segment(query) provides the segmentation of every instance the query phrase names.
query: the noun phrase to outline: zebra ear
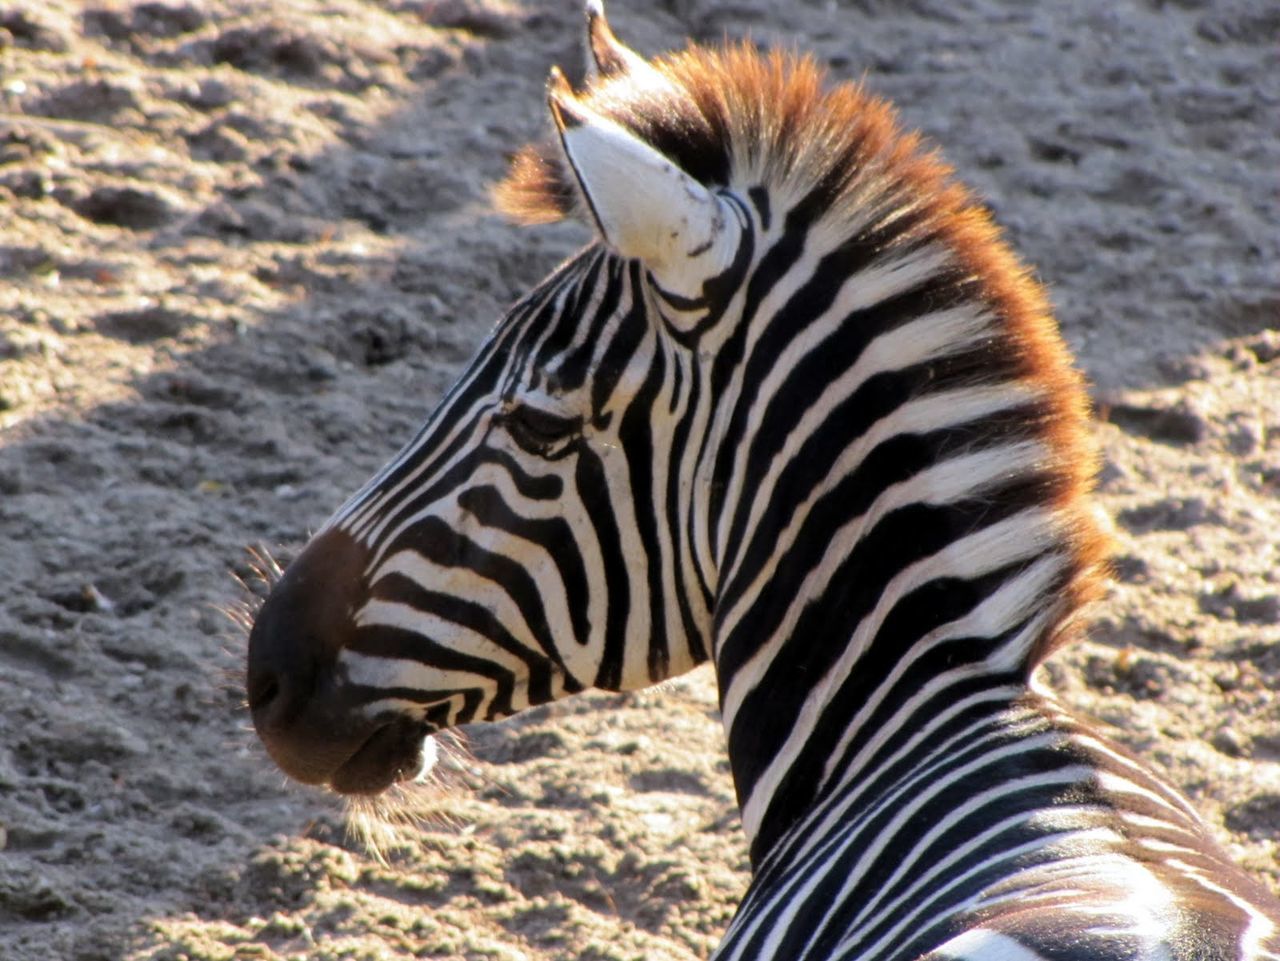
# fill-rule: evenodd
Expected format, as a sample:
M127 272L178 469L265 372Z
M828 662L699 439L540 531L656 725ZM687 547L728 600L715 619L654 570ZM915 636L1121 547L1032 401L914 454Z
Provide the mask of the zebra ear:
M566 158L603 239L622 256L641 259L665 292L693 299L701 295L703 282L727 268L736 254L742 226L730 204L679 168L674 162L614 121L590 109L577 98L559 70L553 69L547 98Z
M619 42L609 26L605 17L602 0L586 0L586 23L587 73L590 81L602 77L606 79L649 67L641 57Z

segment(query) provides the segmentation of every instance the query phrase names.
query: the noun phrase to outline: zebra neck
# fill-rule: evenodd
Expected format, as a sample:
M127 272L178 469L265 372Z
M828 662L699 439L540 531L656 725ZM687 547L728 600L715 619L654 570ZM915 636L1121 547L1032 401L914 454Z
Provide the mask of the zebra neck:
M730 727L730 760L743 812L753 866L759 867L784 838L808 835L824 822L862 816L893 802L893 797L927 786L933 773L978 742L1007 742L1049 729L1043 715L1025 708L1027 689L1020 677L976 671L969 665L931 670L949 659L947 651L940 652L892 678L877 680L855 671L825 703L802 705L794 720L769 712L752 723ZM963 799L949 795L948 804L959 804ZM794 734L801 729L811 732L803 738Z
M1064 636L1063 625L1087 593L1082 585L1099 553L1082 498L1092 460L1079 421L1078 389L1057 341L1029 333L1046 325L1031 294L994 293L997 283L941 240L908 242L910 231L927 226L909 211L832 246L795 209L762 257L742 298L741 315L714 352L707 383L718 407L708 435L706 541L714 572L712 644L732 765L746 828L757 857L842 773L872 762L859 746L927 722L919 697L960 698L969 685L1001 692L991 710L1007 709L1022 694L1031 668Z
M975 577L961 577L955 568L903 580L903 572L913 567L901 553L922 550L933 560L929 544L899 545L879 543L847 572L831 574L824 594L808 600L784 564L773 568L774 583L751 604L752 616L717 637L716 660L731 766L755 862L835 785L925 763L937 740L959 725L1007 715L1027 692L1028 652L1059 613L1052 589L1062 562L1054 554L998 565Z

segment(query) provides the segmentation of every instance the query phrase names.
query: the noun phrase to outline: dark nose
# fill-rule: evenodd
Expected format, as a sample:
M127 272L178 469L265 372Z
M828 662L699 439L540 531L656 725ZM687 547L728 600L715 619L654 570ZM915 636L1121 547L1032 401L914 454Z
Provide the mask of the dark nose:
M258 612L249 638L246 686L253 723L269 754L288 775L306 784L325 783L365 743L376 726L361 717L337 673L338 656L354 629L352 617L363 597L362 575L367 551L346 533L332 528L315 537L289 566Z

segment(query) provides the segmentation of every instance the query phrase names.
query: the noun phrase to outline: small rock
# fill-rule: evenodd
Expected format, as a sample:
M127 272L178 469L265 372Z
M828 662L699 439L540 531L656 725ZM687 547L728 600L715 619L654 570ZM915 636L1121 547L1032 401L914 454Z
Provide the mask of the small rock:
M1111 566L1117 579L1126 583L1145 583L1149 578L1149 566L1145 560L1136 556L1127 554L1115 557L1112 561Z
M19 329L17 330L0 332L0 360L10 360L39 355L53 356L60 352L51 340L51 336L40 331Z
M384 365L405 357L413 348L414 343L411 332L414 325L414 316L405 309L382 304L374 306L344 311L341 321L345 341L333 345L333 352L338 356L369 367Z
M1199 37L1213 43L1265 44L1272 42L1280 29L1280 12L1263 5L1257 12L1250 14L1228 10L1202 18L1197 25L1196 32Z
M51 117L100 122L120 119L124 114L133 113L139 120L141 103L137 92L125 84L104 80L89 81L81 80L55 90L34 105L33 112Z
M511 35L519 25L517 18L492 4L474 0L429 0L420 7L422 19L430 25L441 28L465 31L482 37L499 38Z
M1265 595L1257 598L1248 599L1242 598L1235 601L1234 606L1236 619L1241 622L1268 625L1280 623L1280 596L1274 595Z
M1144 533L1157 530L1183 530L1206 523L1221 523L1222 519L1218 513L1210 508L1202 498L1165 498L1120 512L1116 519L1125 527L1135 533Z
M16 171L0 180L0 186L8 189L16 198L23 199L39 200L49 196L53 190L53 183L46 171L34 169L26 169Z
M148 753L148 744L130 731L119 725L96 718L72 719L52 720L43 730L44 749L55 756L74 761L114 759L144 755Z
M210 52L213 63L226 63L239 69L254 72L280 72L297 77L312 78L319 76L326 64L341 61L341 53L332 42L290 31L279 25L230 29L224 32L213 42Z
M1201 381L1207 379L1210 375L1210 369L1203 359L1179 355L1163 354L1156 359L1156 367L1169 384L1175 386L1180 385L1193 381Z
M1237 456L1242 457L1251 455L1259 449L1261 442L1260 430L1252 423L1242 422L1228 435L1226 443L1230 452Z
M191 371L162 375L153 381L149 393L166 401L190 404L217 409L233 409L243 400L241 391L218 382L195 371Z
M1161 698L1166 693L1170 680L1170 671L1166 665L1152 658L1142 657L1133 657L1126 670L1117 665L1117 673L1125 680L1128 690L1136 697Z
M188 137L188 143L196 159L205 159L220 163L239 162L248 159L251 153L249 141L235 129L223 123L215 123Z
M51 252L40 246L0 246L0 276L13 276L20 277L45 270L54 260Z
M1242 595L1238 584L1233 581L1225 589L1202 595L1197 602L1201 610L1218 618L1244 623L1267 625L1280 623L1280 595L1269 594L1254 598L1249 598Z
M192 319L188 315L162 306L153 306L137 310L115 312L99 316L95 322L96 329L102 334L135 343L142 343L176 336L186 329Z
M1031 155L1034 159L1050 163L1060 164L1064 163L1076 167L1081 161L1083 156L1080 150L1060 141L1053 141L1032 137L1027 140Z
M1227 756L1237 758L1245 756L1247 749L1247 744L1235 731L1229 728L1222 728L1211 739L1212 746L1221 753Z
M173 37L198 30L208 22L208 16L198 7L184 4L174 5L152 2L145 2L134 8L131 29L133 33L164 38Z
M455 51L437 46L429 46L420 49L416 49L410 54L406 54L406 73L411 80L420 82L424 80L436 78L457 63L458 56Z
M109 8L91 8L84 11L82 19L85 34L105 36L113 40L122 40L127 39L131 31L131 25L123 10Z
M1101 489L1114 489L1121 481L1129 480L1129 475L1123 467L1109 457L1104 459L1097 477L1097 483Z
M308 357L305 362L304 373L308 380L319 383L335 380L338 376L338 369L331 356L321 356L317 355Z
M92 583L86 583L83 587L83 593L90 610L102 613L112 613L115 609L115 604L108 598Z
M1254 337L1244 341L1244 346L1252 352L1260 364L1268 364L1280 357L1280 330L1267 330ZM1276 316L1276 322L1280 324L1280 316Z
M1280 760L1280 733L1263 733L1254 737L1251 744L1253 756L1260 760Z
M100 187L93 191L77 205L77 212L86 218L97 223L113 225L140 230L153 229L166 223L174 216L174 208L169 202L156 193L133 188Z
M1280 822L1280 795L1266 793L1262 793L1232 807L1225 812L1224 823L1231 830L1244 833L1252 838L1263 839L1274 838L1277 826Z
M6 32L18 46L28 49L60 53L66 52L70 46L67 38L61 33L39 21L23 10L0 11L0 31ZM6 46L1 40L0 47Z
M217 78L209 78L200 82L195 92L187 101L190 105L199 109L208 110L220 109L229 105L239 99L239 95L233 86Z
M191 225L194 233L213 236L249 236L249 225L246 219L236 206L224 200L214 200L195 219Z
M1194 444L1204 439L1208 432L1208 426L1204 417L1193 409L1184 399L1166 406L1155 403L1117 402L1105 405L1105 418L1128 432L1146 436L1154 440L1172 444Z
M0 916L11 914L28 921L45 921L70 913L73 909L73 902L46 879L16 865L0 872Z
M628 779L629 786L635 791L644 792L678 793L705 796L710 793L703 777L695 771L682 770L678 768L669 767L649 770L638 771Z

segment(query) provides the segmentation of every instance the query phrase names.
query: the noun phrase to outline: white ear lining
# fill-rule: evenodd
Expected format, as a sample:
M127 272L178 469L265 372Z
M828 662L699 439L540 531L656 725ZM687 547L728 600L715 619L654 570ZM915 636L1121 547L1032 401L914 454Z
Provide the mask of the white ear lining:
M605 241L622 255L641 259L665 290L684 296L697 296L704 281L730 264L740 240L741 224L730 203L706 188L670 160L615 122L590 110L578 101L558 71L554 71L549 91L549 103L565 154Z

